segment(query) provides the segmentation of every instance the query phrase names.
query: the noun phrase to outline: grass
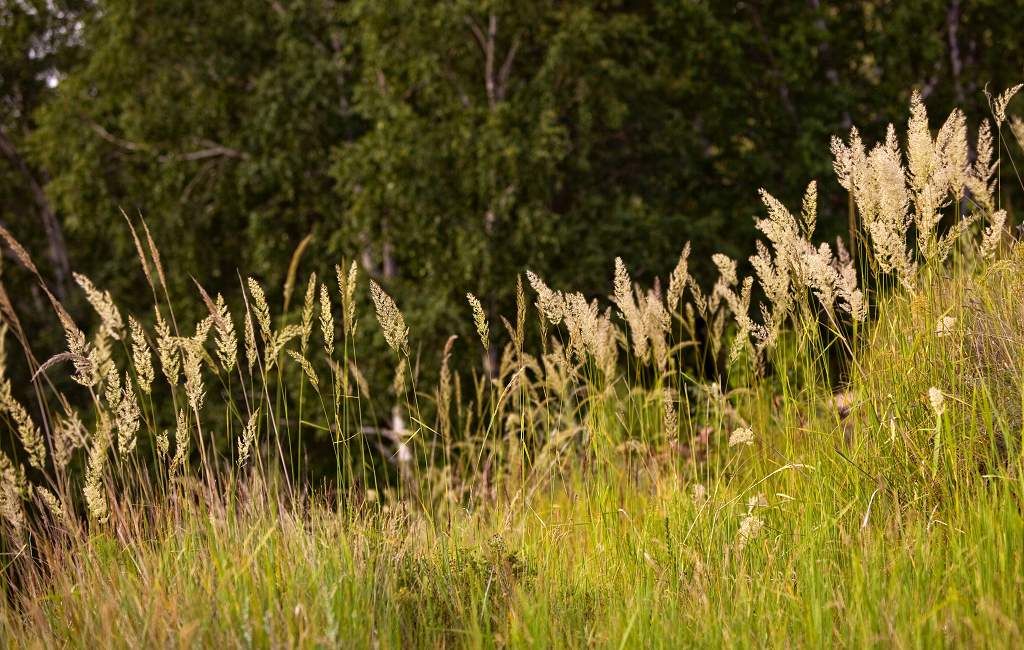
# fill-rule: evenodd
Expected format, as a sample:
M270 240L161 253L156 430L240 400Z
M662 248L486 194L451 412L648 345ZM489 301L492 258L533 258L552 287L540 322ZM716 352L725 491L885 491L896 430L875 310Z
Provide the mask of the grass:
M957 166L958 119L951 119L944 148L934 142L917 103L908 164L919 171L924 139L943 173L907 175L889 144L861 157L838 146L861 229L853 255L812 245L815 187L796 216L765 193L768 218L758 224L770 243L752 259L759 296L729 258L714 257L720 280L707 292L688 275L686 252L664 291L636 287L618 259L611 305L552 289L531 274L513 317L501 321L469 297L482 348L488 366L463 377L450 363L450 340L437 379L422 376L410 339L415 333L383 286L372 283L372 298L390 353L395 375L388 397L371 393L360 369L356 271L339 266L337 291L311 277L300 313L275 315L259 282L249 280L237 321L222 299L200 292L212 315L188 328L175 319L157 249L150 240L138 252L156 304L152 327L126 325L112 297L80 279L100 322L89 336L54 302L68 337L68 351L40 365L10 309L4 321L36 376L41 427L8 389L0 392L16 455L3 455L0 638L18 647L622 647L1021 646L1024 620L1024 356L1024 244L1006 240L985 165ZM923 198L938 188L951 195L937 229ZM77 383L44 383L57 364L67 364ZM28 253L2 231L15 256L34 273Z

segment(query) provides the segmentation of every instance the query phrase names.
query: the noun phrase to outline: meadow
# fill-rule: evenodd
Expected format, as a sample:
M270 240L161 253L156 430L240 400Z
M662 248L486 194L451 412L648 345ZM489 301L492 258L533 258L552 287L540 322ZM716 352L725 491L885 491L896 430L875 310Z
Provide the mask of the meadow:
M7 378L0 385L0 408L17 453L1 455L0 636L11 647L1020 647L1024 642L1024 245L1015 240L1001 202L997 169L1013 164L1010 144L1024 124L1005 112L1018 86L990 99L992 114L971 137L962 111L932 125L916 93L908 121L877 144L863 142L856 129L831 144L835 174L849 195L850 227L846 241L816 242L817 185L809 184L800 207L786 207L764 189L759 241L748 264L715 254L716 283L704 288L692 276L688 244L662 281L643 288L631 280L627 259L609 263L608 297L588 297L525 272L517 285L517 313L490 319L480 297L466 296L479 340L450 339L444 350L424 351L388 290L344 260L332 278L302 277L298 255L280 292L240 276L238 310L193 284L209 315L194 324L176 319L160 251L144 221L127 219L153 300L153 312L127 316L112 295L79 273L74 277L95 311L90 323L76 323L55 296L47 294L66 335L67 350L42 360L4 290L1 365L18 353L32 367L34 403L19 403ZM357 296L369 295L395 370L390 389L372 389L360 370L360 340L379 334L357 327ZM31 254L5 229L0 234L18 264L3 271L39 275ZM454 345L473 347L480 366L468 373L448 364ZM420 372L421 354L442 359L437 377Z

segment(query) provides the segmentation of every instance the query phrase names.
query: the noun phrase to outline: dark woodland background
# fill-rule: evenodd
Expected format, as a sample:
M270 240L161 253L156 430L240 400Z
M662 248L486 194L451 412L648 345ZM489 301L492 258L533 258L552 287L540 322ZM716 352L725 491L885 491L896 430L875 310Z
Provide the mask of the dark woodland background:
M718 250L744 260L751 250L761 185L790 205L797 205L809 179L820 181L820 238L846 232L847 204L832 176L828 140L856 123L870 142L881 137L888 121L904 127L911 90L920 89L936 123L956 105L965 108L973 128L989 113L982 86L998 90L1024 79L1024 7L1007 1L756 1L426 2L422 0L332 0L148 1L0 0L0 223L29 247L55 292L83 321L91 317L69 271L83 271L129 312L152 315L152 305L124 216L145 218L163 255L179 317L204 315L192 276L239 308L239 273L261 279L278 310L292 253L307 235L313 236L300 261L294 310L310 270L328 279L341 259L353 259L398 299L426 368L435 365L449 333L473 340L465 292L481 296L490 315L514 312L516 275L530 267L554 286L601 296L610 292L613 257L622 256L640 282L667 275L687 239L699 261ZM39 288L5 250L3 280L23 321L36 333L41 359L61 350L61 331ZM364 303L364 345L384 349ZM1012 191L1002 196L1016 224ZM712 265L696 261L690 267L699 276Z

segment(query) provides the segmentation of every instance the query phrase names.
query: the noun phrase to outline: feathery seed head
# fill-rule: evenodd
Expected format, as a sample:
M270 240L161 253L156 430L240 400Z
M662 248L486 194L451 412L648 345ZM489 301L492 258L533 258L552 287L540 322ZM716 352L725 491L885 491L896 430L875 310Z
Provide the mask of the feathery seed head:
M136 445L136 437L140 424L141 413L136 398L129 375L125 373L123 390L116 414L116 423L118 434L118 447L123 458L128 456L134 449Z
M303 355L292 350L288 350L288 354L299 364L307 378L315 390L319 393L319 383L317 375L314 369L308 360Z
M83 491L90 515L99 522L105 522L108 515L108 509L105 491L103 485L103 473L106 463L106 457L113 440L111 423L105 412L100 411L98 425L89 454Z
M157 355L160 361L162 370L170 385L174 386L178 384L181 365L181 360L178 342L175 338L171 336L170 330L159 311L157 311L155 328L157 345Z
M129 327L132 349L132 361L139 387L143 394L149 395L155 376L150 349L142 327L134 317L129 316Z
M248 277L247 281L250 294L253 298L256 321L259 326L264 345L269 347L273 338L270 312L265 293L257 281L253 277Z
M981 246L981 254L986 259L990 259L994 258L1002 238L1007 218L1007 211L1000 209L991 215L989 226L984 230Z
M815 181L811 181L807 187L803 198L801 215L804 234L805 237L810 238L814 231L816 226L817 212L817 185Z
M663 406L663 425L665 434L671 436L677 434L678 424L678 417L675 406L675 395L671 388L665 387L663 390L662 400Z
M547 286L541 278L531 271L527 271L527 278L531 286L538 295L537 308L547 319L553 325L558 325L562 320L564 316L565 306L562 294L551 289Z
M185 392L190 406L196 413L203 408L205 397L205 390L201 372L204 352L201 345L194 340L184 339L182 343L184 358Z
M353 260L349 268L347 276L344 273L340 265L336 265L335 269L342 302L343 328L343 332L345 336L354 336L356 324L354 311L355 307L354 294L357 282L358 269L355 261Z
M175 439L175 443L176 449L169 468L169 474L173 476L178 469L184 467L187 459L189 447L189 431L185 409L179 409L176 422Z
M308 342L311 335L316 293L316 273L311 273L308 282L304 298L302 317L302 332L300 340L300 348L303 355L305 355L308 349Z
M375 281L370 280L371 296L375 306L376 314L386 341L393 350L404 354L408 352L408 331L404 319L395 302Z
M106 327L112 337L119 340L123 325L121 314L114 303L109 291L99 291L87 277L79 273L74 273L73 277L86 294L87 300L100 317L101 321Z
M245 466L250 456L250 451L253 446L257 428L259 412L259 407L253 411L238 440L238 463L239 467Z
M246 360L249 371L251 372L258 358L258 352L253 321L250 312L246 312L244 326L244 336Z
M991 104L995 118L997 128L1006 120L1006 109L1009 103L1012 99L1024 85L1024 84L1018 84L1007 89L1002 93L993 101L986 88L985 92L988 97Z
M690 243L687 241L681 253L678 261L670 276L668 290L666 296L666 302L669 312L676 313L680 301L689 279L688 268L688 259L690 252Z
M333 315L329 293L326 284L321 284L319 300L320 302L320 325L324 343L324 347L328 357L333 356L335 328Z
M489 350L490 346L489 337L489 327L485 312L479 300L471 293L467 293L466 298L472 309L475 326L482 345L485 350Z

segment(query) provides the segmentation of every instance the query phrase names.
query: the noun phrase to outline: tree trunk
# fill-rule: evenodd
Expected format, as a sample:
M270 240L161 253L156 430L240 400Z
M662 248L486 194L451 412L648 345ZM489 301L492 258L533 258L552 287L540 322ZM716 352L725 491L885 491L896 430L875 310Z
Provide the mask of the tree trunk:
M69 279L71 274L68 253L61 226L55 214L40 182L3 131L0 129L0 152L20 174L24 177L37 208L37 214L42 224L48 243L48 253L52 268L55 294L62 300L67 296Z

